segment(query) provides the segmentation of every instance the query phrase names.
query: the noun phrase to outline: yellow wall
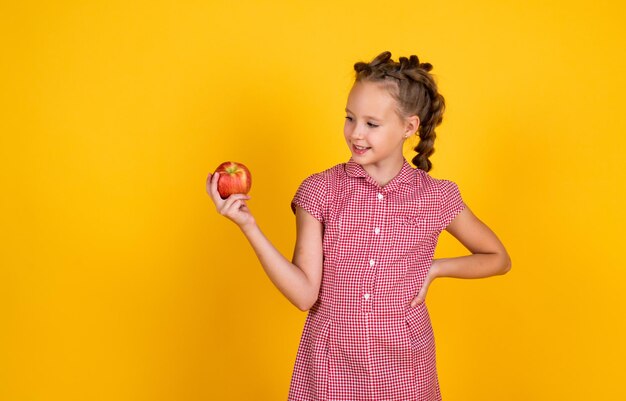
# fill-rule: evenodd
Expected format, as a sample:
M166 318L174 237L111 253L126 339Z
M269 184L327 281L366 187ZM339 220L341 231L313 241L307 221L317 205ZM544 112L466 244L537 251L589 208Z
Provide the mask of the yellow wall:
M290 258L294 239L294 220L288 205L299 183L308 175L348 159L342 135L345 102L353 74L352 64L389 49L395 57L416 54L433 65L448 107L435 149L433 177L456 180L469 207L498 233L514 259L509 275L482 280L441 279L433 284L428 299L436 335L441 388L446 401L615 400L626 398L623 381L626 346L623 246L625 171L625 8L620 1L453 1L442 2L284 1L109 1L5 2L1 7L0 206L0 400L285 400L304 315L288 303L266 278L244 238L236 227L216 213L204 189L206 174L225 159L247 163L254 175L250 206L267 235ZM466 254L450 235L443 234L438 257Z

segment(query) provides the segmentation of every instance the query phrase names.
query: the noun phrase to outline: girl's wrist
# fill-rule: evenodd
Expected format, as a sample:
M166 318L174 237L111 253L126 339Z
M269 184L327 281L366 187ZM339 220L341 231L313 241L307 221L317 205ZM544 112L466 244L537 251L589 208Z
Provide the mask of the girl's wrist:
M249 221L241 225L239 225L240 230L246 235L247 235L257 228L256 222L252 217Z
M441 267L440 262L444 259L433 259L431 266L429 270L428 274L432 279L440 277L441 273Z

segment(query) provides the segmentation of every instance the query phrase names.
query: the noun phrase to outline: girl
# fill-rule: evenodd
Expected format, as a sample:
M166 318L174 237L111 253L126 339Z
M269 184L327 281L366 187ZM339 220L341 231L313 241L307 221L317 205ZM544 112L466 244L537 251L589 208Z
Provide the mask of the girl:
M347 162L310 176L301 183L290 205L296 216L297 236L292 263L282 256L260 230L246 204L247 195L233 195L222 201L217 191L217 175L207 178L207 190L220 213L237 224L247 238L272 282L299 309L309 311L298 350L288 400L337 400L356 401L411 400L420 401L441 400L436 368L435 345L429 314L424 301L430 284L438 277L477 278L503 274L510 270L511 261L504 247L495 234L470 211L463 201L455 182L432 178L428 173L432 166L429 158L434 152L435 127L443 121L444 101L431 74L432 64L420 62L416 55L393 62L390 52L383 52L369 63L355 63L356 78L347 100L344 135L352 156ZM438 237L445 228L473 254L468 256L433 260ZM416 133L420 138L412 168L403 157L403 142Z

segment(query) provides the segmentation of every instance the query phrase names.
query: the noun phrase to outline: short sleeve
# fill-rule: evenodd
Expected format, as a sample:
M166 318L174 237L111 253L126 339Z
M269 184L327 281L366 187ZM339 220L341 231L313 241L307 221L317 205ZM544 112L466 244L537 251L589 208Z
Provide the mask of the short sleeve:
M302 182L292 200L291 207L294 214L296 210L296 206L302 207L304 209L318 220L323 223L325 215L324 210L324 206L327 195L325 180L323 174L319 173L310 176Z
M445 180L441 180L440 183L441 200L440 211L440 229L444 230L461 211L465 208L465 204L462 198L457 184L451 181Z

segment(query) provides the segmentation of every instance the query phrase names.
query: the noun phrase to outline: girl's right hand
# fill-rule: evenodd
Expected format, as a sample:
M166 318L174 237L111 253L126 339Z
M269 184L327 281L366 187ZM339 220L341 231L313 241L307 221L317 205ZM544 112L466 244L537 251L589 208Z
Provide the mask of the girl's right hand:
M241 194L233 194L226 199L222 199L217 189L217 183L219 178L219 174L209 174L206 183L206 191L214 203L218 212L235 223L242 229L246 226L253 225L255 221L245 201L250 199L249 195Z

